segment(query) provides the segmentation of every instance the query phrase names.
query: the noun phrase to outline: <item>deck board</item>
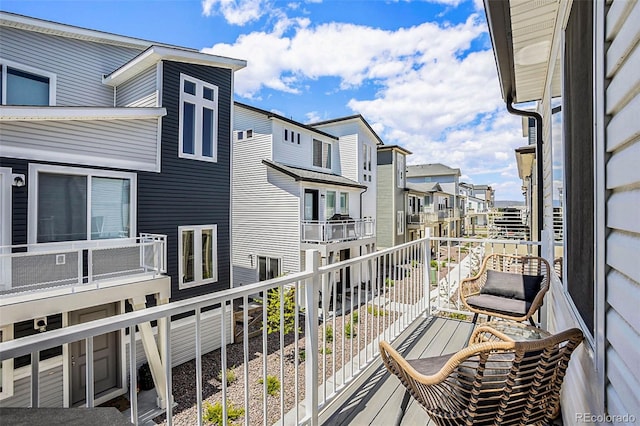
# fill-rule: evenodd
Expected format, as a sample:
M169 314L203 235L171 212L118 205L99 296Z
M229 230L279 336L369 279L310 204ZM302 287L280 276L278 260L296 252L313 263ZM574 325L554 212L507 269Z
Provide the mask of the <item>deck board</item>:
M395 425L400 413L405 390L396 377L389 374L379 359L349 389L335 401L330 406L320 417L321 424L329 425ZM455 352L466 346L472 326L469 322L447 319L440 317L431 317L418 320L396 340L395 348L408 359L432 356ZM400 425L428 424L429 419L425 411L411 398Z

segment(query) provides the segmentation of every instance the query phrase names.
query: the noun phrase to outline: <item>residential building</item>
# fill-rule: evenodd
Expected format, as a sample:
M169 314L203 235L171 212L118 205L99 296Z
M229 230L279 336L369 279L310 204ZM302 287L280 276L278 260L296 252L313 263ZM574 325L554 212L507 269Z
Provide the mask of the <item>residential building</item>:
M536 119L536 172L538 189L532 193L542 225L543 256L552 261L558 245L554 240L554 205L561 205L564 236L561 246L561 280L554 276L545 306L546 326L552 333L578 326L587 338L573 356L563 388L562 409L565 425L586 422L634 424L640 416L640 371L637 367L640 356L640 320L637 307L640 303L640 269L637 261L640 251L640 231L637 218L639 176L637 162L640 151L638 81L640 3L617 0L610 2L551 2L528 4L515 1L484 1L503 98L510 112ZM533 109L521 109L513 105L535 103ZM584 412L592 414L586 421Z
M461 207L463 222L464 235L476 235L477 226L485 228L488 222L488 203L484 198L480 198L475 195L481 191L475 190L475 185L468 183L461 182L460 185Z
M442 229L442 236L451 237L457 237L461 235L463 222L461 218L460 198L459 193L459 180L461 173L460 169L449 167L439 163L434 164L412 165L407 167L406 174L406 178L409 183L438 183L442 189L448 196L445 200L445 204L448 214L445 220L445 224Z
M314 248L320 251L324 265L376 251L376 220L375 199L377 174L375 146L381 142L362 116L352 116L310 126L252 106L236 102L234 111L233 210L233 253L234 285L251 283L304 269L305 261L304 254L307 249ZM352 276L344 276L339 281L350 283Z
M379 248L386 248L407 242L407 219L406 215L408 203L406 187L406 158L411 152L397 145L378 145L377 150L377 164L378 168L377 185L377 242Z
M2 76L2 105L0 109L0 238L2 246L0 254L0 330L5 341L165 303L199 296L231 287L230 220L231 187L230 172L232 99L234 72L246 66L245 61L200 53L194 50L0 12L0 60ZM75 341L42 353L40 400L44 406L69 407L84 403L86 394L85 375L86 352L83 343ZM163 346L174 345L173 366L193 358L193 336L181 331L194 322L185 317L172 322L171 342L154 337L170 326L163 318L154 330L149 322L140 325L136 343L140 346L138 363L149 362L159 395L158 405L166 405ZM96 337L93 354L96 366L93 398L97 404L127 391L127 364L128 338L123 330ZM30 357L3 361L0 406L29 406ZM206 331L205 346L212 349L219 345L221 328L212 326ZM203 319L207 325L218 314L212 310Z

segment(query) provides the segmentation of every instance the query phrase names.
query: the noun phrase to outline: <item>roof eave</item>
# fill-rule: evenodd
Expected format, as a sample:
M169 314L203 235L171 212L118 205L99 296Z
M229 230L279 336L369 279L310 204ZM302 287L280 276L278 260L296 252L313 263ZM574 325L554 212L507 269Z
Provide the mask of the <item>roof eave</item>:
M494 55L502 97L505 102L513 101L518 102L515 90L515 79L514 56L513 43L511 25L510 4L508 0L484 0L484 5L485 13L493 48Z

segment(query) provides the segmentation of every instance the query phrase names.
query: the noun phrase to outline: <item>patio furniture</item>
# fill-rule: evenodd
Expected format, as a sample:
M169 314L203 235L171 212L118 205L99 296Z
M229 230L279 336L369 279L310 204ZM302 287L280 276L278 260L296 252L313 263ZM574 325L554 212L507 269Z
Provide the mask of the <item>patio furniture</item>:
M552 335L548 332L540 328L522 323L505 320L497 320L484 323L482 325L491 329L491 333L489 334L478 332L475 333L476 337L472 337L471 340L475 343L494 340L494 336L502 334L501 340L507 341L511 340L516 341L528 341L544 339Z
M535 326L533 316L542 305L544 296L549 289L550 277L550 267L548 262L541 257L508 255L495 253L485 257L479 272L476 276L464 279L460 285L460 292L461 300L468 310L474 313L473 322L477 323L479 313L487 316L489 321L492 316L519 322L529 320L531 324Z
M406 360L385 341L380 342L380 353L387 369L399 378L409 394L423 407L431 419L438 425L540 425L549 423L559 414L560 390L571 354L583 339L582 331L574 328L542 339L529 341L515 341L503 333L481 325L473 334L468 347L454 354L411 360Z

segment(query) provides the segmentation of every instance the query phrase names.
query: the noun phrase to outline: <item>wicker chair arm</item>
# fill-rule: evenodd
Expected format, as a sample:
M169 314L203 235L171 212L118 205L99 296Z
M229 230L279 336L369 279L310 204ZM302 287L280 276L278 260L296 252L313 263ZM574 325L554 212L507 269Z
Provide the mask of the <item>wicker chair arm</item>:
M469 345L494 341L500 341L513 342L514 340L510 337L499 331L492 328L488 326L478 326L474 331L471 336L469 340Z

